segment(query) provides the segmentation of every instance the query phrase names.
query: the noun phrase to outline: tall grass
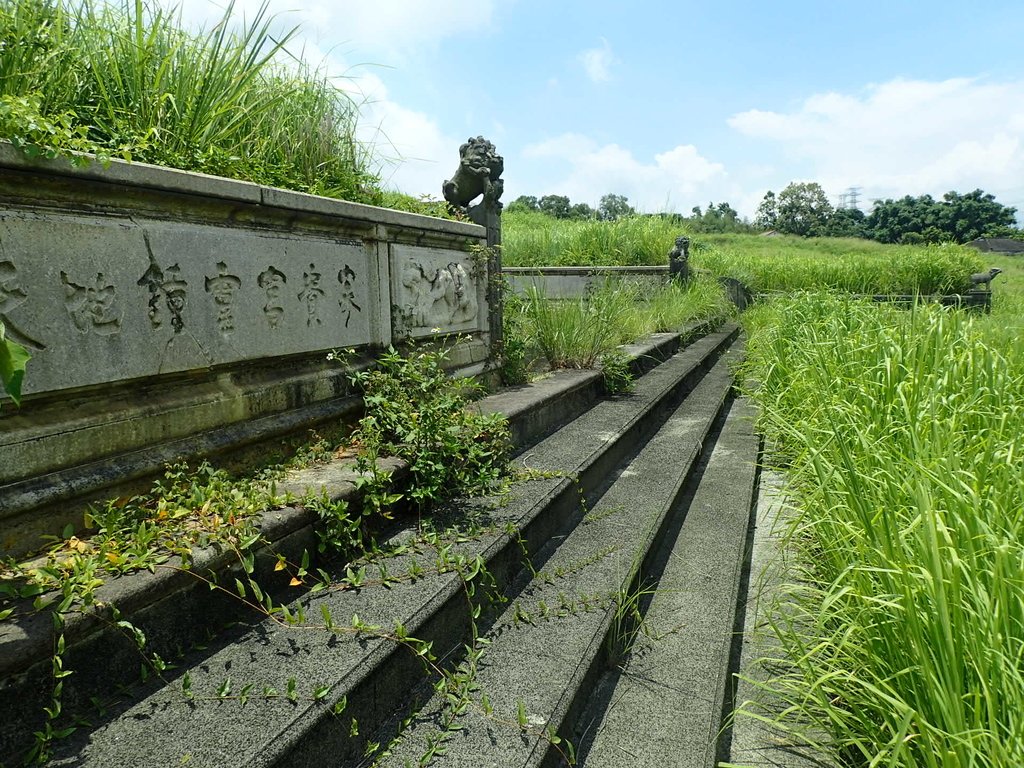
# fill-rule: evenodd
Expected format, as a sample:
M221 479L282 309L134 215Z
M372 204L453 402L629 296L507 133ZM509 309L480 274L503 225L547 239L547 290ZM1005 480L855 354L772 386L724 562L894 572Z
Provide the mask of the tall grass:
M667 264L668 254L676 238L682 234L679 225L661 217L633 216L612 221L584 220L559 220L541 213L516 211L503 214L503 265L508 266L630 266Z
M533 286L524 299L510 301L506 307L509 325L525 337L525 343L539 352L551 368L592 368L597 366L601 358L622 344L631 342L652 333L674 331L694 320L727 316L730 306L721 289L714 281L693 281L686 285L668 284L654 291L614 280L608 280L592 292L573 299L550 300Z
M968 275L981 269L983 262L976 250L956 245L922 246L897 246L846 238L767 237L755 235L728 234L722 235L697 235L691 238L691 266L715 275L738 278L756 292L787 292L799 290L826 289L867 294L926 294L955 292L969 287ZM667 265L668 254L678 236L686 234L677 223L659 216L635 216L613 221L581 220L559 220L541 213L515 212L504 215L503 262L506 266L620 266Z
M0 5L0 128L4 136L31 148L54 152L90 148L99 153L352 199L373 201L376 191L369 154L355 139L358 106L326 77L291 59L287 49L296 30L275 36L265 1L251 19L236 25L231 2L220 21L208 30L186 30L178 13L132 0L115 5L89 1L73 4L55 0L1 0Z
M777 627L787 671L766 684L784 704L783 726L832 734L822 746L848 765L997 767L1024 764L1024 472L1019 468L1024 444L1024 356L1022 348L990 333L997 319L977 319L930 305L908 312L820 293L778 299L746 314L750 336L745 374L762 409L762 425L790 477L799 511L790 534L803 562L802 582L789 588Z
M696 268L739 279L756 292L788 292L802 290L828 289L863 294L944 294L969 289L969 275L980 270L983 262L975 249L951 244L924 246L893 246L855 239L825 238L768 237L737 235L701 240L693 249L692 263Z

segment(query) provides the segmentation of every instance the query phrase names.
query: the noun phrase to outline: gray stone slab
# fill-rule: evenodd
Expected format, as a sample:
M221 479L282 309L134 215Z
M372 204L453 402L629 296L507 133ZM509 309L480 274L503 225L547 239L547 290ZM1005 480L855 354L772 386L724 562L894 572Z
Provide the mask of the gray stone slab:
M114 159L105 165L94 161L83 166L74 165L67 159L30 159L5 141L0 143L0 167L26 171L60 175L82 180L98 181L164 191L209 197L248 203L259 203L261 199L261 187L257 184L204 174L173 169L135 162L131 163Z
M431 762L432 766L538 766L558 756L543 731L562 732L571 725L601 670L606 639L616 626L616 600L631 590L654 543L661 534L731 384L728 354L709 372L601 496L580 525L554 544L558 546L529 584L499 618L486 637L488 644L475 678L477 703L458 721L459 728L445 744L446 752ZM385 767L418 763L442 722L444 697L435 695L384 763ZM488 714L479 703L484 692L494 710ZM517 726L520 708L525 715L526 729Z
M485 237L485 228L476 224L427 216L330 198L270 187L261 187L261 201L268 206L331 216L390 227L419 229L454 237L469 237L483 241Z
M600 719L585 726L594 739L581 764L593 768L616 767L631 763L642 766L714 767L723 755L722 734L723 706L731 675L730 664L739 589L744 568L759 443L752 429L753 411L745 401L736 400L731 409L687 509L676 539L664 543L671 549L631 654L605 695L610 700Z
M151 221L142 223L108 217L0 213L0 309L10 336L31 349L31 373L25 380L25 394L146 377L229 363L368 344L379 335L369 325L369 297L376 274L375 249L364 241L291 236L206 225Z
M213 652L188 671L197 700L189 703L173 683L132 705L117 719L68 746L55 765L113 765L164 766L188 759L190 766L332 765L361 753L366 736L350 737L348 720L332 717L329 709L344 695L364 728L383 719L416 680L418 667L407 651L379 638L324 631L287 629L267 621L239 641ZM471 557L481 553L501 581L507 580L522 558L516 535L505 532L510 523L530 542L547 540L549 530L563 531L580 500L572 476L585 473L587 484L600 482L600 456L636 439L639 414L657 409L660 399L641 396L606 401L604 424L592 422L589 429L598 433L586 440L580 430L550 436L541 450L547 455L564 457L558 468L569 472L525 482L506 503L480 510L490 524L477 538L457 542L454 549ZM342 624L356 612L366 621L392 627L398 619L416 636L438 639L435 651L441 654L464 637L467 619L460 581L450 573L383 588L329 591L303 601L308 615L317 618L323 603ZM266 684L281 690L293 676L307 694L296 703L253 697L244 707L235 701L218 701L216 692L229 676L235 688L252 682L258 691ZM429 553L405 554L389 562L391 573L401 573L413 557L429 563ZM733 335L735 328L703 344L703 356L711 355ZM696 344L686 365L675 372L677 379L700 364ZM330 694L317 703L308 694L315 685L331 685ZM654 378L645 385L664 394L673 391L667 381Z
M745 606L744 634L735 702L738 711L733 721L729 760L731 764L752 768L836 768L823 756L813 753L784 732L761 719L778 711L780 705L757 686L768 678L771 672L758 663L760 658L778 656L778 645L769 625L778 590L792 570L784 543L787 513L784 477L775 472L766 470L761 474L750 568L751 572ZM759 717L751 717L743 712L748 712Z

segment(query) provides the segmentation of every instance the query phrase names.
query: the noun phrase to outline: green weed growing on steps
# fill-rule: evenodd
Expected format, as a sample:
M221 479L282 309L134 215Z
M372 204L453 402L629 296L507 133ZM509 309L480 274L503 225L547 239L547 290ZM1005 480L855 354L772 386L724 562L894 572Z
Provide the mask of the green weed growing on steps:
M8 0L0 6L0 133L28 154L51 156L88 151L101 159L118 157L371 203L378 202L377 180L370 169L370 152L355 139L359 107L325 75L292 58L288 49L296 29L277 34L266 2L249 19L235 26L233 1L226 6L223 17L210 30L186 30L178 13L133 0L117 5L88 1L76 5L58 0Z
M494 490L506 474L510 444L507 423L501 415L476 413L467 408L469 394L481 389L475 381L465 380L454 386L443 366L447 351L434 352L416 348L404 356L392 347L379 356L375 367L351 374L352 381L363 395L366 412L352 438L356 445L383 455L396 456L408 460L412 481L407 497L421 513L435 504L454 497L486 494Z
M820 294L805 294L770 302L745 313L750 342L744 372L761 407L760 425L778 452L774 459L787 468L796 511L789 538L802 566L799 581L785 591L774 629L781 643L776 675L764 687L782 706L781 727L818 745L844 764L919 766L1004 766L1024 764L1024 674L1020 662L1024 639L1024 475L1019 468L1024 445L1024 346L999 330L1009 325L1021 328L1020 315L976 317L926 304L907 311Z

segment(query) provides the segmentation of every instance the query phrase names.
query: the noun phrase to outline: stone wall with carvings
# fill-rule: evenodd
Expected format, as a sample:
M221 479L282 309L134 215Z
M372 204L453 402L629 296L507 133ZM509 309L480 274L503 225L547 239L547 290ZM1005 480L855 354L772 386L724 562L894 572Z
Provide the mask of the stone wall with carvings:
M486 367L490 348L487 262L477 254L486 240L483 227L327 199L213 177L126 163L79 168L62 161L33 162L0 142L0 316L8 336L31 351L20 410L0 399L0 553L19 548L10 542L53 527L38 524L56 504L103 491L110 478L144 478L174 456L194 457L340 415L353 406L343 372L325 359L331 349L354 348L368 357L400 335L418 339L455 333L463 336L455 362L470 374Z

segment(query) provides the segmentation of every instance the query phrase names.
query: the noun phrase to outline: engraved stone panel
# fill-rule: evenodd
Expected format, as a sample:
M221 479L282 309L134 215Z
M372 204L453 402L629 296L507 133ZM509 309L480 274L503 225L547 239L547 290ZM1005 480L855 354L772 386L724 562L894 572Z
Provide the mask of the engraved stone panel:
M486 330L486 268L476 264L471 254L465 252L425 247L394 244L391 248L391 268L393 319L396 334L419 336L447 333Z
M371 281L377 274L374 246L363 241L186 223L128 220L121 217L0 212L0 316L10 338L26 346L32 354L24 389L27 394L195 369L235 362L373 343L369 307Z

